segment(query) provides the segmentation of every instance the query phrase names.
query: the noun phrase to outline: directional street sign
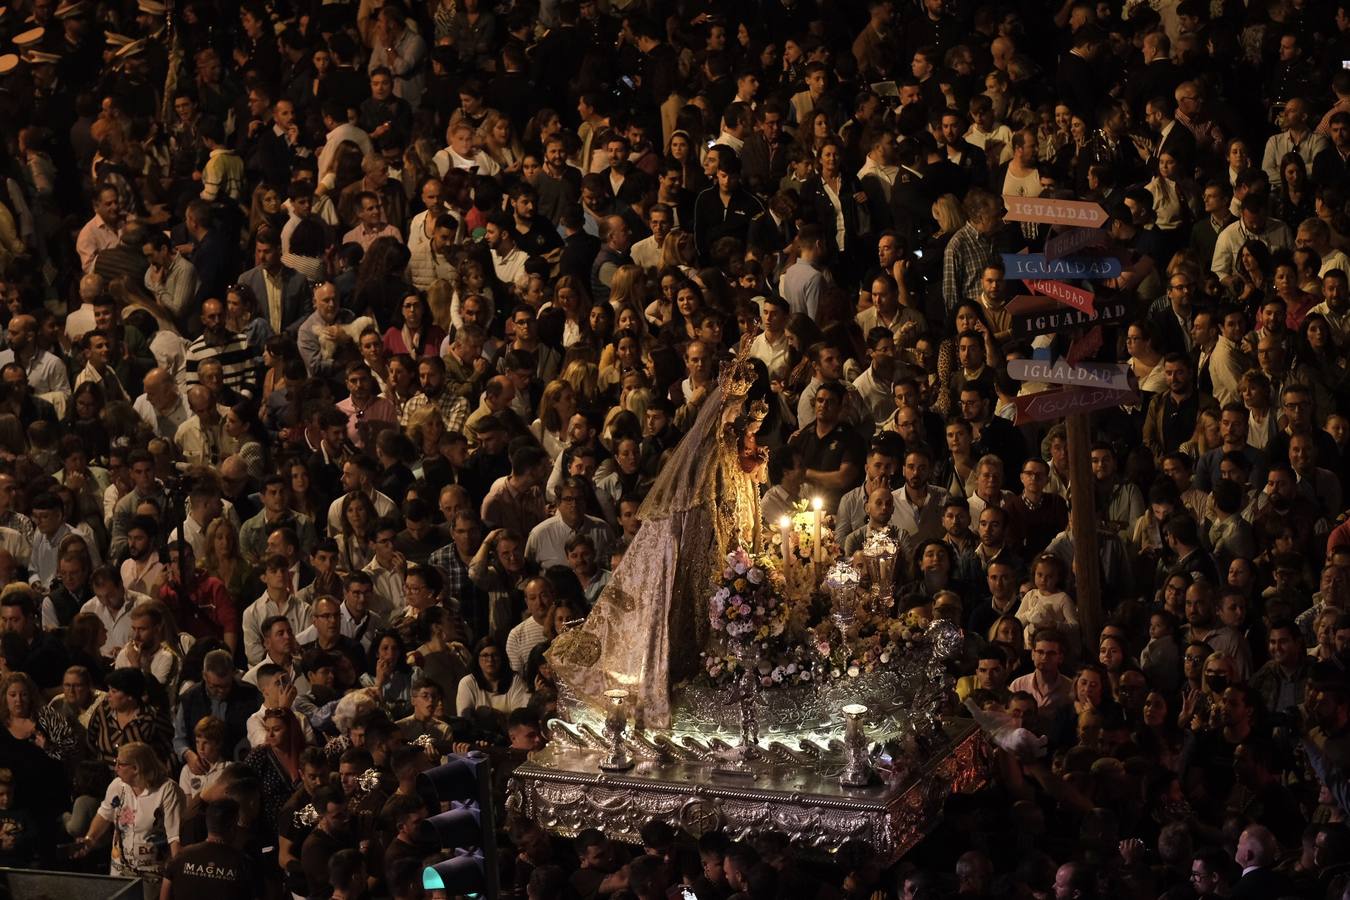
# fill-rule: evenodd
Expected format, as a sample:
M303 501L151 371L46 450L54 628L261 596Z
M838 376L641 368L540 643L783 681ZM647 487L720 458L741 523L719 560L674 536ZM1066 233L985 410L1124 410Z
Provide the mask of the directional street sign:
M1103 344L1103 331L1101 325L1094 325L1091 329L1074 340L1070 345L1066 354L1066 361L1071 364L1075 364L1097 353Z
M1051 236L1045 242L1044 254L1047 260L1053 260L1085 250L1105 250L1108 244L1108 234L1100 228L1073 227L1062 233Z
M1118 391L1133 391L1129 380L1130 368L1125 364L1096 363L1088 364L1071 364L1063 360L1054 363L1031 359L1014 359L1007 362L1007 374L1017 381L1030 381L1069 385L1078 385L1112 389Z
M1069 388L1045 391L1015 398L1015 425L1053 420L1115 406L1125 405L1138 402L1138 395L1131 391L1121 391L1103 387L1083 388Z
M1100 205L1094 202L1021 197L1004 195L1003 200L1007 211L1004 217L1006 221L1029 222L1056 225L1098 227L1106 221L1107 215Z
M1030 303L1019 304L1020 297L1007 306L1013 316L1012 329L1014 334L1020 336L1031 336L1056 332L1066 328L1084 325L1102 325L1121 321L1126 318L1129 307L1124 301L1115 300L1097 305L1094 314L1054 305L1047 308L1041 298L1029 297L1024 298Z
M1093 312L1095 295L1088 291L1057 281L1041 279L1024 280L1024 284L1032 293L1044 295L1074 308L1088 312Z
M1045 254L1002 254L1006 279L1086 279L1091 280L1112 279L1120 276L1122 269L1120 261L1113 257L1069 257L1047 261Z

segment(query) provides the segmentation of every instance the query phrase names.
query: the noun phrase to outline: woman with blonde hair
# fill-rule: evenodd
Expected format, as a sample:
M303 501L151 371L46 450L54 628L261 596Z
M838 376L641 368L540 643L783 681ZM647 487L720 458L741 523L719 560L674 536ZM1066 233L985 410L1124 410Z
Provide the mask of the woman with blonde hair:
M164 764L148 744L133 741L121 746L116 755L115 776L86 834L77 839L73 857L84 857L111 829L113 833L110 875L121 877L141 878L146 898L158 898L164 865L179 852L179 834L184 805L182 790L168 777Z
M264 226L271 226L279 231L287 221L287 214L282 205L281 193L275 186L265 183L259 183L252 193L248 223L248 242L250 251L259 230Z
M932 214L938 225L938 235L952 235L966 224L966 218L963 207L956 196L950 193L941 195L932 203Z
M1248 445L1262 451L1279 431L1278 415L1272 406L1272 386L1269 377L1258 369L1252 369L1243 374L1239 380L1238 389L1244 405L1248 411Z
M1214 724L1213 717L1223 708L1222 696L1227 687L1241 683L1240 671L1236 661L1231 655L1220 651L1213 651L1205 658L1202 670L1200 689L1191 692L1185 696L1178 718L1178 724L1182 729L1196 731L1208 729Z
M556 459L568 443L567 434L568 423L577 410L577 393L569 382L561 379L555 379L546 385L541 395L537 417L530 427L532 433L551 459Z
M1196 461L1200 460L1208 451L1217 447L1221 447L1223 442L1220 429L1219 414L1212 410L1203 410L1197 415L1195 429L1190 439L1179 446L1178 450Z
M658 269L675 268L687 275L692 274L697 254L694 232L681 229L674 229L668 235L663 245Z
M496 163L503 172L514 173L519 171L524 154L522 147L509 119L501 113L494 110L488 113L477 133L477 141L482 151Z
M564 367L560 378L572 386L578 406L582 408L591 408L597 404L600 396L599 369L597 364L586 358L572 358Z
M237 601L246 600L243 595L249 574L249 565L242 557L237 530L229 519L222 516L212 521L206 532L206 546L201 565L206 573L219 579L225 586L228 593Z
M30 676L22 672L9 672L0 682L0 725L10 741L29 743L39 748L50 758L61 763L73 762L77 751L76 735L69 722L56 711L42 702L41 692Z
M410 415L406 428L406 433L419 454L419 466L424 470L427 464L441 460L440 441L446 431L444 422L438 409L433 406L424 406Z
M649 290L645 270L636 265L622 265L616 270L612 279L609 299L616 315L627 306L641 310L647 303Z
M425 294L428 307L430 311L432 324L447 334L453 330L453 320L455 293L455 285L445 279L437 279L428 286Z

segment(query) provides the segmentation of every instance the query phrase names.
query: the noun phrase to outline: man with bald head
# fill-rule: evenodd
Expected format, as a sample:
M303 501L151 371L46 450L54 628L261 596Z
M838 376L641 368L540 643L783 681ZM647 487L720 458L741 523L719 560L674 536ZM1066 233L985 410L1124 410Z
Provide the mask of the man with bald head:
M147 373L143 381L144 392L136 398L132 406L137 413L159 436L173 440L179 429L192 414L184 396L179 390L173 378L165 369L156 368Z
M13 362L23 367L33 392L39 395L58 394L68 398L71 392L71 387L65 367L55 355L40 348L37 342L38 327L36 318L27 314L20 314L11 319L8 326L8 348L0 352L0 366Z
M221 463L224 457L238 450L238 441L225 432L224 425L226 409L217 405L211 393L205 386L197 384L187 390L187 403L192 414L175 432L174 441L184 459L187 463L214 467Z
M608 301L611 282L619 267L634 264L629 252L632 244L631 234L627 222L622 216L611 215L603 218L600 223L600 238L603 246L593 262L591 276L591 292L595 302Z
M100 275L92 272L82 276L79 282L80 307L68 315L65 325L66 338L73 344L89 331L95 329L95 321L92 301L106 291L106 280Z
M1279 855L1279 845L1273 833L1263 825L1250 825L1241 833L1234 859L1242 869L1242 875L1232 890L1231 897L1235 900L1265 900L1281 897L1295 893L1294 887L1287 877L1273 869Z
M504 425L512 438L529 434L528 428L511 408L516 392L513 382L506 376L496 376L488 380L484 388L482 401L474 412L469 415L463 430L471 448L478 445L478 424L489 415L493 416Z
M249 344L245 335L233 331L227 326L224 303L218 299L208 299L203 303L201 312L202 334L188 346L186 355L187 381L190 386L199 383L201 366L206 360L213 359L221 364L224 384L243 397L250 399L255 396L261 371L261 359L258 351Z

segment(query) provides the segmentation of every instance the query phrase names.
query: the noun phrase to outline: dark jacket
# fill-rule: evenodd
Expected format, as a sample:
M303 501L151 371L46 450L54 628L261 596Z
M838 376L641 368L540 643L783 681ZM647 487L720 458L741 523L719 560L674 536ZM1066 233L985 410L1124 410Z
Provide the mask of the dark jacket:
M827 194L820 175L813 175L804 183L802 191L802 206L808 208L814 208L817 221L824 231L829 246L834 253L838 254L837 226L838 218L842 215L846 246L850 253L856 249L860 238L871 232L871 219L866 203L859 203L854 196L862 190L855 175L843 171L840 176L839 200L841 208L837 211Z
M227 699L225 712L226 738L222 749L232 761L240 759L249 751L247 735L247 722L250 716L258 710L262 703L262 695L256 687L240 680L236 679ZM205 684L200 682L180 697L180 714L190 734L202 718L212 714L212 702L207 693Z

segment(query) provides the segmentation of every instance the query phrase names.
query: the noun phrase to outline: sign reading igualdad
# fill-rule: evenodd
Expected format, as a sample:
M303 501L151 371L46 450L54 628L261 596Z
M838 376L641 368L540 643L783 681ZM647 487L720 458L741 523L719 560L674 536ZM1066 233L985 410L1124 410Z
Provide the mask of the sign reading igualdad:
M1063 418L1069 415L1085 413L1100 409L1138 402L1138 395L1131 391L1121 391L1108 388L1069 388L1045 391L1015 398L1015 425L1022 425L1031 422L1048 421Z
M1015 380L1109 388L1119 391L1133 391L1129 380L1130 370L1129 365L1104 363L1082 364L1070 364L1063 360L1053 363L1041 360L1015 359L1007 362L1007 374Z
M1097 305L1095 315L1075 309L1063 308L1029 311L1023 315L1014 310L1013 327L1014 334L1027 336L1050 333L1066 328L1084 325L1107 324L1120 321L1127 317L1128 305L1120 300Z
M1107 218L1105 210L1095 202L1022 197L1004 194L1003 200L1007 211L1004 217L1006 221L1019 221L1057 225L1096 227L1104 223Z
M1119 277L1122 270L1120 260L1113 257L1067 257L1048 261L1044 254L1002 254L1006 279L1110 279Z

